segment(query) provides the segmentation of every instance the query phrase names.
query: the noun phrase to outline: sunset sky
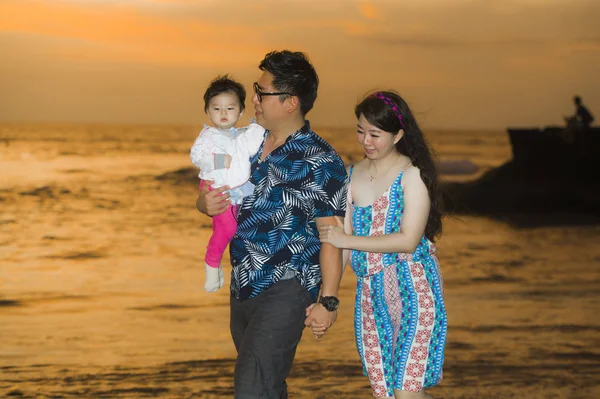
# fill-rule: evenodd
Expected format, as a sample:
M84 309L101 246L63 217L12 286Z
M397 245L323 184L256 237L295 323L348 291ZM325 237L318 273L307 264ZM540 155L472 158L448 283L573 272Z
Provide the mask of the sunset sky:
M229 73L250 88L261 72L256 67L266 52L280 48L307 52L322 79L317 103L307 118L317 126L354 126L353 106L363 93L374 88L394 88L408 100L425 128L485 128L502 129L508 126L538 126L562 123L562 116L573 112L572 95L578 94L600 120L600 0L382 0L364 1L342 0L228 0L0 0L0 122L101 122L198 124L208 121L203 112L202 96L207 83L218 74Z

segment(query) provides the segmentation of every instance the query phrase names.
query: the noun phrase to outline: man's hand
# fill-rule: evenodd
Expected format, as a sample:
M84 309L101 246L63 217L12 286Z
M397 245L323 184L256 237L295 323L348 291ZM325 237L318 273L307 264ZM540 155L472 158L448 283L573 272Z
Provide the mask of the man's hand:
M205 180L201 185L200 192L196 202L196 207L200 212L212 217L213 216L218 215L224 212L230 204L229 199L229 194L224 192L230 189L228 186L223 186L209 191L209 186L215 182L211 180Z
M305 320L305 326L310 327L316 339L322 338L328 328L330 328L335 322L337 318L337 311L330 312L325 309L322 304L318 303L314 303L309 306L306 310L307 317Z

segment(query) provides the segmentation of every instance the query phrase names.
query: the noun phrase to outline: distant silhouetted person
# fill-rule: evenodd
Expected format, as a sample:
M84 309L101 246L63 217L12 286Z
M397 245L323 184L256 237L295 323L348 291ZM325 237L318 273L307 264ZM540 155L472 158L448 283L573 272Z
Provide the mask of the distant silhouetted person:
M574 115L566 117L565 116L566 128L563 132L562 136L568 144L574 141L583 144L591 131L590 127L594 119L593 115L591 113L582 103L581 97L575 96L573 99L576 110Z
M593 116L590 112L582 103L581 97L575 96L573 100L576 108L576 112L573 117L579 124L580 128L588 129L594 120Z

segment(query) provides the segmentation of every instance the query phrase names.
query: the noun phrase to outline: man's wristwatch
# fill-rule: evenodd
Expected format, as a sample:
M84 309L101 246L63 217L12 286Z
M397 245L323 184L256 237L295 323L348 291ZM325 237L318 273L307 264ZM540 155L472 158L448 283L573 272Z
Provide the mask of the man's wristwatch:
M339 300L337 297L333 296L321 296L320 300L319 298L319 303L323 305L323 306L327 311L332 312L338 309L339 304Z

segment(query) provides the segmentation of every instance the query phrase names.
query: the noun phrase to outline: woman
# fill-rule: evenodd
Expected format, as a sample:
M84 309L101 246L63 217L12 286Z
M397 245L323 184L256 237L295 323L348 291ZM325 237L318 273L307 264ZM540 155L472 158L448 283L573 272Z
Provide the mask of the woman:
M350 252L351 266L357 276L355 320L356 343L365 374L369 377L375 398L433 398L423 390L441 382L447 327L447 320L443 297L443 284L433 242L441 230L441 202L434 162L425 139L406 102L396 92L386 91L373 93L356 106L355 113L358 120L357 138L365 152L365 158L349 168L348 205L344 223L337 226L325 226L319 229L321 241L349 251L344 251L344 265ZM326 330L320 326L313 326L313 333L318 337Z

